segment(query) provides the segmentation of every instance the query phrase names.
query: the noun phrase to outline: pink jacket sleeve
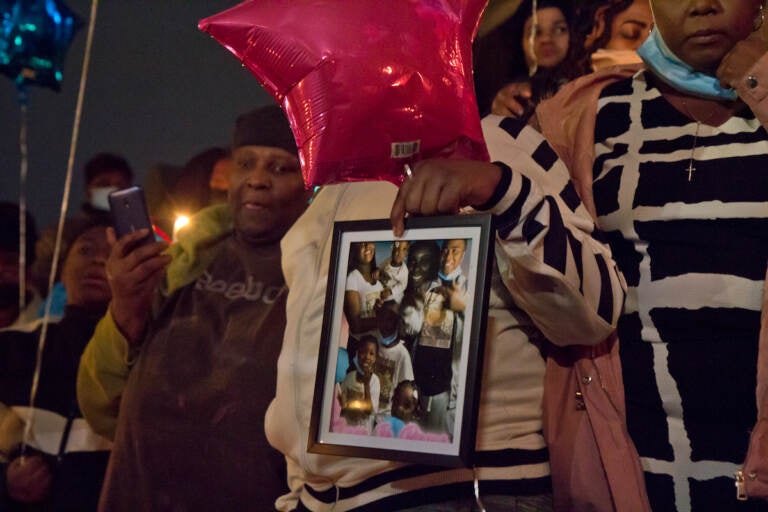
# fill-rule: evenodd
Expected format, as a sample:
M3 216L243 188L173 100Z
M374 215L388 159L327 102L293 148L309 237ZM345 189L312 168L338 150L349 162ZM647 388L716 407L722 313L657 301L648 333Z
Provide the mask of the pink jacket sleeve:
M768 129L768 53L765 53L754 65L736 84L736 90L741 98L751 109L760 121L764 128Z

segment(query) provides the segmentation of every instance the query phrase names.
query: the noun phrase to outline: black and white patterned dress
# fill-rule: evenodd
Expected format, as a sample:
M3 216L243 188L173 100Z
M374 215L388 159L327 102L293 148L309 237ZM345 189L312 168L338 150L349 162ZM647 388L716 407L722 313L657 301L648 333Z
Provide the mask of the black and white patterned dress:
M619 326L629 429L642 459L653 511L718 510L768 510L766 503L737 503L733 475L740 467L746 452L749 432L755 421L755 382L762 285L768 257L768 134L748 109L717 127L696 123L672 107L656 88L652 75L644 72L606 87L599 100L595 136L594 191L598 219L629 288L624 313Z

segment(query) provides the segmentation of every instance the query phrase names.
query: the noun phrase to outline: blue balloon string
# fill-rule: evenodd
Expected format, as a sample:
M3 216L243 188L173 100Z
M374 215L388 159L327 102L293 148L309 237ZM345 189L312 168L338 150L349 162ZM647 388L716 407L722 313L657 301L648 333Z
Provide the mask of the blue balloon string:
M91 55L98 4L98 0L91 0L91 8L79 87L68 160L67 165L63 195L53 256L48 289L52 289L60 252L63 228L70 193L74 162L78 138L86 85ZM51 302L48 300L42 321L40 334L38 342L35 368L30 393L30 416L26 422L22 440L22 457L24 455L32 435L35 411L35 401L41 373L42 362L50 316Z
M19 205L19 315L22 315L26 305L26 277L27 257L26 250L27 246L26 241L27 224L26 219L26 214L27 208L26 201L27 195L26 195L28 168L28 157L27 134L28 121L26 96L23 101L20 97L20 131L19 135L20 157ZM23 86L19 90L26 90Z
M20 74L15 81L15 83L17 94L17 99L20 105L25 106L29 105L29 95L27 86L25 80Z

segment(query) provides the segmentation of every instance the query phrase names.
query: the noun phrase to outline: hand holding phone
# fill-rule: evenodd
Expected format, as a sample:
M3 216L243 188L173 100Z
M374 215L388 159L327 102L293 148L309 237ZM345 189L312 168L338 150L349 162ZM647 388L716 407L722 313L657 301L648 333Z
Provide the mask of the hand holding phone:
M110 310L114 321L130 345L140 343L147 323L150 317L151 304L171 257L163 253L168 244L156 242L143 191L140 187L131 187L110 193L109 199L116 239L108 238L112 248L106 264L106 269L112 295ZM143 229L148 229L147 235L137 239L128 235Z

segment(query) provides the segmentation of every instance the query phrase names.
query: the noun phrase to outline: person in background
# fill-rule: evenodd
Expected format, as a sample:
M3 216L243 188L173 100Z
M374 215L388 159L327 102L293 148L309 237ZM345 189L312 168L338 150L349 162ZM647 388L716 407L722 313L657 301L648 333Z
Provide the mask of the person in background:
M101 497L100 509L111 511L161 510L270 510L286 485L284 458L267 444L262 427L265 409L274 393L276 364L285 323L286 286L280 264L280 238L305 209L312 192L304 189L296 147L288 122L279 107L273 104L241 115L235 123L228 202L200 210L170 248L160 242L139 248L136 244L147 232L138 232L114 241L107 264L113 296L107 316L101 320L82 357L78 379L78 396L83 414L96 431L114 439L114 447Z
M536 88L536 96L544 96L551 82L558 82L560 65L569 53L571 46L571 5L569 0L541 0L537 2L537 26L534 25L532 0L524 0L511 17L492 32L477 40L474 47L475 77L475 87L481 116L489 113L493 107L493 101L499 91L508 88L518 91L529 91ZM519 98L519 103L532 110L535 101L530 93L526 98ZM523 100L531 99L530 105Z
M188 218L207 206L226 202L228 182L228 168L231 163L229 150L222 147L210 147L194 155L182 167L159 163L155 164L146 177L144 183L148 207L153 223L169 236L172 236L177 219L183 216Z
M134 176L132 168L126 159L120 155L106 152L97 154L88 160L84 166L85 190L85 200L81 207L81 215L86 216L101 215L110 210L108 199L109 194L113 191L126 188L132 185Z
M494 114L525 118L534 111L532 109L539 101L555 94L562 85L574 79L598 69L609 67L614 65L639 64L641 60L636 51L648 36L653 25L653 20L648 0L588 0L577 7L572 32L572 41L568 57L551 75L555 79L539 85L539 92L534 91L526 82L512 83L500 89L493 100L490 111Z
M570 43L569 10L561 4L543 2L537 3L536 20L535 24L532 16L527 17L523 26L521 43L528 76L532 76L540 69L551 69L560 65L568 53Z
M79 512L95 511L108 459L110 443L87 427L81 416L76 399L76 376L80 357L110 299L110 291L105 271L105 263L109 253L106 235L106 225L97 220L81 218L71 223L63 242L62 279L69 292L63 319L48 325L34 405L36 409L30 444L24 454L20 447L23 422L28 416L42 322L38 322L21 330L5 330L0 333L0 399L6 414L0 414L0 456L3 460L0 493L0 509L8 512L47 510Z
M229 150L221 147L210 147L196 154L185 163L173 189L174 208L178 211L191 215L203 208L211 205L226 202L226 197L228 177L228 168L231 163Z
M209 182L210 192L210 203L216 203L221 202L226 199L228 188L229 177L231 173L232 163L231 157L219 159L214 165L211 173Z
M83 168L85 198L77 215L66 218L65 225L74 219L85 218L101 222L111 221L108 197L110 192L133 185L133 169L125 158L118 154L103 152L95 155L86 162ZM66 301L66 291L56 278L53 290L48 289L58 225L51 225L44 229L36 245L36 260L32 272L35 286L46 300L52 300L51 315L60 316Z
M567 70L570 80L594 71L614 65L638 64L642 61L636 51L647 38L653 26L653 17L648 0L593 0L584 2L584 6L577 10L577 18L585 21L584 32L576 36L578 40L582 40L584 49L572 63L573 67Z
M18 204L9 202L0 202L0 328L14 327L35 320L40 302L40 298L33 281L32 268L35 258L35 246L37 238L37 232L34 219L30 212L26 211L25 256L25 301L26 307L20 311L20 259L20 216Z
M147 208L153 226L169 237L172 237L174 222L179 212L174 209L173 189L178 178L182 174L183 167L165 162L155 162L147 168L142 185L144 191Z

